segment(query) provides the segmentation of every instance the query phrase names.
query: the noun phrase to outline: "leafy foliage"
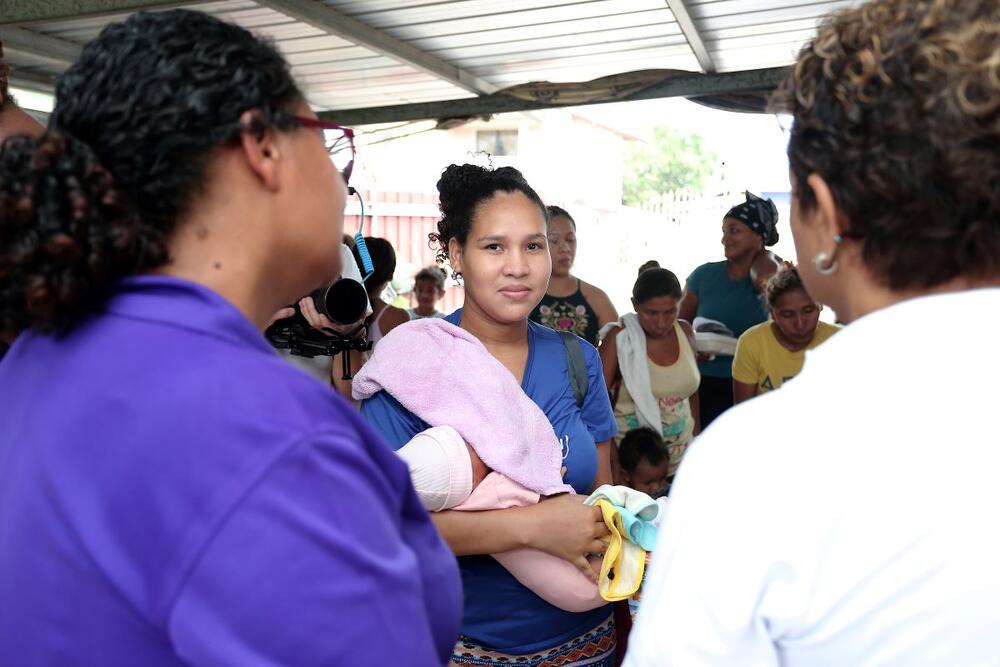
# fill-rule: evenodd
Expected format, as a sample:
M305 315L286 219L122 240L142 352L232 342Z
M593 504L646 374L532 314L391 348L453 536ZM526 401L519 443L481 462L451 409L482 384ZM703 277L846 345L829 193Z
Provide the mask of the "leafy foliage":
M716 155L705 147L703 137L698 134L685 134L666 126L657 126L654 130L654 137L651 143L634 142L626 149L623 191L623 202L627 205L637 205L653 197L673 190L686 189L702 192L712 174Z

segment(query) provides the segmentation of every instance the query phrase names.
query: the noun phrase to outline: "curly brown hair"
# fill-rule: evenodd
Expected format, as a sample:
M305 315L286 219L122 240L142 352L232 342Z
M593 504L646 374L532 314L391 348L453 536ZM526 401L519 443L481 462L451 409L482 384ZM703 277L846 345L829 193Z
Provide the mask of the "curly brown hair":
M462 247L466 243L477 207L500 192L512 193L521 192L538 206L547 222L548 214L544 203L516 168L508 167L489 169L473 164L450 164L443 172L437 183L441 218L437 225L437 231L429 234L429 242L432 248L436 248L436 259L440 264L449 260L448 248L449 242L454 237Z
M808 293L796 267L789 265L782 265L767 281L764 288L764 294L766 302L770 308L775 308L778 299L786 294L799 290Z
M1000 4L995 0L877 0L833 14L822 23L815 38L801 50L793 72L772 98L772 109L791 113L795 117L787 152L799 206L808 213L817 203L805 180L812 172L824 178L849 225L844 236L861 242L863 261L884 286L894 290L930 288L960 277L991 280L1000 275L1000 109Z

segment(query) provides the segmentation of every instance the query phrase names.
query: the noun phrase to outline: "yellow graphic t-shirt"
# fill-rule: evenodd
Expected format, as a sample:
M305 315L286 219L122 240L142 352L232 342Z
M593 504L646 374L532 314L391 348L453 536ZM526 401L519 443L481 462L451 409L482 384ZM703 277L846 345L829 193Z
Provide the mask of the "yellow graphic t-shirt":
M805 350L812 349L819 345L839 330L838 326L819 321L813 340L805 349L793 352L788 350L779 343L773 332L772 321L766 321L747 330L739 339L732 367L733 380L747 384L756 384L759 394L776 389L785 382L795 377L801 370L804 362Z

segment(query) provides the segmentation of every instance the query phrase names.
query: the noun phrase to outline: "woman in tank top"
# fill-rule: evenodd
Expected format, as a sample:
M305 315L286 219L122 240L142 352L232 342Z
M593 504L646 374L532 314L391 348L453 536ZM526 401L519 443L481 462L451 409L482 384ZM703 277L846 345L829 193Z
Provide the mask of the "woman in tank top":
M700 430L698 391L701 377L697 365L693 331L689 323L678 319L678 309L682 291L678 279L671 271L654 266L640 272L633 289L632 302L635 310L609 326L600 350L606 382L611 389L614 410L619 432L611 451L613 472L617 474L617 444L628 431L645 426L659 432L670 455L668 479L672 478L689 443Z
M530 319L554 330L571 331L596 346L600 328L618 319L617 311L604 291L573 276L570 272L575 260L577 244L575 222L568 212L557 206L547 206L549 219L548 230L549 249L552 261L552 272L546 295L530 314Z

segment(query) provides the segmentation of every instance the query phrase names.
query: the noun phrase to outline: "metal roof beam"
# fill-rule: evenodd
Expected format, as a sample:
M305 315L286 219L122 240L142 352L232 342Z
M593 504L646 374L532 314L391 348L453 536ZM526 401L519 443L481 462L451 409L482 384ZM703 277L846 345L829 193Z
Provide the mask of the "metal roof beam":
M789 66L735 72L678 76L621 99L602 99L591 102L568 104L554 104L522 99L500 93L476 98L378 107L322 111L318 115L323 119L347 126L432 119L479 117L493 114L629 101L635 101L671 97L695 97L739 93L759 93L772 91L790 72Z
M6 48L11 51L18 51L40 57L63 62L68 64L76 61L82 50L81 46L73 42L17 27L7 27L0 29L0 36Z
M299 21L309 24L323 31L369 48L379 53L430 74L465 90L481 95L495 92L498 87L461 68L368 25L316 0L255 0L259 5L271 8Z
M49 94L54 94L56 83L56 77L36 74L15 69L11 73L9 80L10 86Z
M710 53L707 48L702 37L689 13L684 0L665 0L668 6L703 71L708 74L716 72L716 68Z
M34 23L78 18L86 16L125 13L145 9L162 8L177 6L178 3L167 0L44 0L0 0L0 25L24 25ZM198 4L206 0L185 0L185 5Z

